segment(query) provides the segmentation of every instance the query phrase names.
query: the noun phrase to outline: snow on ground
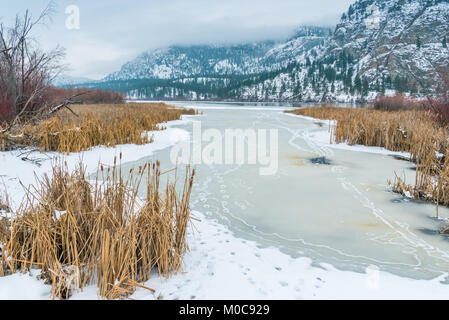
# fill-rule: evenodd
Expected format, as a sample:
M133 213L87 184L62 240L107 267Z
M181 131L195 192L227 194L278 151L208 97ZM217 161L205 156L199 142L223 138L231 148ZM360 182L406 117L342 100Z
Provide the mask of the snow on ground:
M365 274L338 270L327 264L322 264L318 267L312 265L312 261L307 257L293 258L274 247L262 248L256 242L248 241L235 237L227 227L207 218L199 212L192 212L193 216L202 221L194 221L188 232L188 242L191 250L185 256L183 272L166 279L160 279L156 273L145 285L156 290L154 294L138 288L132 299L447 299L448 286L441 283L447 275L431 280L416 280L405 278L368 268ZM123 163L136 160L149 155L153 152L170 146L180 139L186 138L189 132L172 127L182 122L169 123L167 131L155 132L155 143L143 146L127 145L110 148L99 147L84 153L67 157L69 166L75 166L81 156L89 171L96 170L99 159L104 163L112 163L114 157L123 151ZM38 271L34 270L30 275L17 274L0 278L0 299L50 299L50 287L37 280ZM1 164L0 171L8 191L14 191L13 200L19 199L18 178L28 184L34 182L33 171L40 175L51 170L51 160L45 160L39 169L30 163L18 160L13 152L0 153ZM71 299L98 299L96 286L90 286L75 294ZM322 132L316 139L329 143ZM358 151L358 147L345 146Z
M147 134L154 137L154 142L146 145L136 145L132 144L120 145L114 148L110 148L102 146L80 153L73 153L68 156L61 157L61 154L53 152L40 153L40 152L30 154L30 158L35 158L42 159L41 167L28 161L21 160L20 154L25 151L0 152L0 194L6 188L8 191L8 195L13 206L19 204L25 193L23 187L20 182L27 187L36 182L36 176L40 178L45 174L50 174L54 160L63 158L67 163L69 170L73 169L78 165L81 159L88 173L95 173L99 163L106 165L112 165L116 156L118 163L120 154L122 154L122 163L131 162L149 156L154 152L171 146L184 139L188 139L189 135L188 131L172 127L188 121L189 117L184 116L184 120L173 121L168 124L162 124L168 129L160 131L151 131Z
M397 152L391 151L385 148L379 147L368 146L360 145L350 145L346 143L331 143L331 133L329 129L330 127L334 127L336 124L336 120L325 120L299 115L288 113L284 113L286 115L322 124L324 129L315 131L310 131L308 137L314 141L322 145L336 149L346 150L379 154L397 156L408 159L410 158L410 153L406 152Z
M257 243L236 238L227 227L206 218L200 212L192 212L202 222L194 222L195 228L190 228L188 236L190 251L185 257L183 272L166 279L161 279L155 274L145 285L157 291L153 294L144 289L138 288L132 299L179 299L183 300L196 299L214 300L229 299L258 299L262 300L277 299L447 299L448 286L440 283L446 276L431 280L413 280L370 269L365 273L358 273L338 270L327 264L323 264L319 267L313 267L309 258L292 258L275 248L260 248ZM17 274L0 279L0 299L50 299L50 287L35 279L38 272L33 272L31 276ZM98 299L96 286L90 286L75 294L71 299Z
M51 298L51 286L45 285L41 281L36 278L39 273L37 270L33 270L31 274L24 274L18 273L5 277L0 277L0 300L47 300Z

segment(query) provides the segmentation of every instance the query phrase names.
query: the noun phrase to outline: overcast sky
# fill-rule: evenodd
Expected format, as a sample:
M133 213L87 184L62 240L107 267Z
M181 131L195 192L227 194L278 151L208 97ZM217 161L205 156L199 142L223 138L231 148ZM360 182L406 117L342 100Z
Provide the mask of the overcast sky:
M342 14L355 0L125 0L57 0L53 20L37 30L36 35L41 44L46 48L51 48L59 44L65 48L67 55L66 59L69 66L68 75L99 79L110 73L119 69L123 63L135 57L144 51L173 44L233 43L271 39L280 39L289 36L295 28L301 25L314 25L333 26L337 24ZM5 23L10 23L16 14L29 8L35 17L44 9L50 0L0 0L1 4L0 19ZM65 11L73 5L79 8L79 29L67 29L67 21L70 28L76 26L75 11Z

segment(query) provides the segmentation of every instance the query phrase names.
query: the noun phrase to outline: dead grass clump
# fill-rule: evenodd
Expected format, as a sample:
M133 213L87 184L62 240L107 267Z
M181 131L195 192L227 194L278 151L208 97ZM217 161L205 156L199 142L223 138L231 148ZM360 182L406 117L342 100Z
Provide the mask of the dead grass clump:
M416 175L414 183L408 184L405 178L402 178L396 175L394 182L390 182L393 191L413 199L433 202L437 205L436 210L436 216L438 217L439 205L449 206L449 151L448 149L444 155L438 153L434 158L433 156L434 152L417 163Z
M0 150L9 150L11 146L17 147L26 146L38 147L42 151L55 151L67 154L87 150L100 145L111 147L121 144L131 143L140 145L152 142L152 137L145 132L164 129L158 124L180 119L182 114L195 114L195 111L172 107L162 103L154 103L144 104L136 103L134 104L99 105L78 105L70 107L78 116L66 110L62 111L56 116L38 123L28 125L7 134L0 135Z
M1 239L7 235L9 228L9 221L7 218L7 214L9 214L11 210L9 205L7 201L0 196L0 239ZM2 246L0 242L0 259L2 255Z
M78 152L89 149L95 146L102 145L113 147L117 145L131 143L140 145L152 142L152 137L147 135L146 131L159 130L163 128L158 124L170 121L180 119L181 115L187 113L192 114L193 110L188 110L170 107L164 104L124 104L122 105L80 105L73 108L74 112L78 114L79 118L67 111L64 112L60 115L40 124L38 135L41 150L46 151L55 151L67 153Z
M90 284L96 283L101 297L109 299L124 298L133 293L138 286L151 290L140 283L149 279L152 270L156 268L161 276L166 277L181 270L183 255L188 249L186 241L186 229L190 218L189 201L195 172L187 168L184 186L180 194L176 190L176 182L168 182L165 188L160 187L161 172L159 163L142 167L135 173L131 170L128 179L124 179L121 170L116 165L108 169L100 168L98 174L103 180L97 179L94 184L87 181L82 164L73 172L69 172L66 165L55 165L51 179L46 176L38 181L37 187L33 187L28 191L26 200L12 216L8 232L0 234L0 241L3 245L4 253L0 260L0 277L17 272L25 272L33 268L40 268L42 279L52 286L53 298L67 299L75 290L81 289ZM144 202L137 197L137 190L145 179L147 186L147 197Z
M7 197L0 194L0 239L7 234L9 226L9 222L7 218L7 216L11 211L8 199ZM2 251L1 244L0 245L0 256L2 255Z

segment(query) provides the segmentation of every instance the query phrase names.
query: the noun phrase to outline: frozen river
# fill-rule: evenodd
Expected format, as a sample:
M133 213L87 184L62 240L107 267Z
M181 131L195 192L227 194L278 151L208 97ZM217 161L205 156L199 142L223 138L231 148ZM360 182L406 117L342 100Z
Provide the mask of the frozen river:
M432 279L449 271L449 240L435 233L445 221L435 219L435 205L413 202L389 191L387 180L394 179L395 172L400 175L406 175L409 182L414 182L413 163L397 159L387 152L373 148L338 146L329 144L328 124L284 114L282 106L256 106L219 103L215 104L179 103L180 106L194 107L204 114L192 118L201 122L202 130L215 129L221 132L233 128L278 129L278 172L274 175L261 177L258 165L197 165L197 174L191 202L192 209L229 228L237 237L257 242L260 247L276 247L292 257L307 257L312 259L314 264L327 263L341 270L363 272L370 266L399 276L417 279ZM138 166L145 162L158 159L167 169L171 168L170 149L164 149L147 158L123 165L127 168ZM192 122L185 122L175 126L192 133ZM449 210L440 208L440 218L449 218Z

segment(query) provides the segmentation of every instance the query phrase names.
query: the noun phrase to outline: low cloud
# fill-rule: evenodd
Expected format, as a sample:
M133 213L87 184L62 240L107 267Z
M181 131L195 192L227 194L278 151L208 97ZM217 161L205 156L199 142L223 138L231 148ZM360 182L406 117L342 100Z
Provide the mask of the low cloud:
M338 22L341 15L354 0L239 0L131 0L127 1L117 0L102 1L80 0L62 0L57 2L56 12L51 24L38 30L38 38L45 47L50 48L59 44L67 49L67 61L71 75L88 77L98 79L113 71L118 70L123 63L144 51L176 44L234 43L284 38L290 35L294 29L300 25L312 25L333 26ZM13 3L9 3L6 9L2 8L1 19L7 22L11 20L17 12L22 12L27 8L37 16L50 0L17 0ZM67 18L65 10L68 5L77 5L80 10L80 30L68 30L65 23Z

